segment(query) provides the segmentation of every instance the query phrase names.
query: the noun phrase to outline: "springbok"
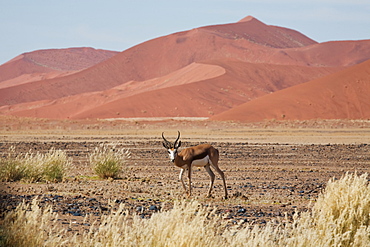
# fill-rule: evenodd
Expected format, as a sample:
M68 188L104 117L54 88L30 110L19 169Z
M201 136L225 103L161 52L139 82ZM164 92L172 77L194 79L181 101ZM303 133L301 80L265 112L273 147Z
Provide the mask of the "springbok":
M215 175L210 168L213 167L220 175L222 177L225 195L224 198L227 199L228 194L225 179L224 173L219 169L218 165L219 157L219 151L209 144L202 144L195 146L187 148L178 153L178 149L181 145L181 141L179 141L180 136L180 132L178 130L178 136L176 140L173 144L164 138L164 132L162 132L162 137L164 141L163 145L168 151L170 159L177 167L181 168L179 178L186 193L191 197L191 173L192 167L204 167L210 177L210 185L207 196L210 197L213 185L215 179ZM187 189L185 184L183 180L183 174L186 169L188 171L189 187L189 192Z

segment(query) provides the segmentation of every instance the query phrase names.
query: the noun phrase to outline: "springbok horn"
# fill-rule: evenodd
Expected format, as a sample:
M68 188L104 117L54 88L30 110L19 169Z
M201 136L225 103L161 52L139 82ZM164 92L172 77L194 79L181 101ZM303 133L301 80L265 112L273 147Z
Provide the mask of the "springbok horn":
M175 142L174 143L174 148L176 148L176 145L180 137L180 133L178 130L178 136Z
M167 140L166 140L164 136L164 132L162 132L162 137L166 144L165 144L169 149L169 147L171 143Z

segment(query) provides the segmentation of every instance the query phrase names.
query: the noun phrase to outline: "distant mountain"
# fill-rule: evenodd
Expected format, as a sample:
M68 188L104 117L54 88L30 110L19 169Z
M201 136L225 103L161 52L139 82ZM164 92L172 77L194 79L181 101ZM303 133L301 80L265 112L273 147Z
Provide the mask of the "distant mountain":
M227 111L237 106L271 93L337 72L347 67L370 59L370 40L358 41L349 41L318 43L298 32L290 29L267 25L250 16L235 23L202 27L157 38L135 46L85 69L66 76L34 81L2 88L0 83L0 114L49 118L95 118L184 116L193 117L210 117Z

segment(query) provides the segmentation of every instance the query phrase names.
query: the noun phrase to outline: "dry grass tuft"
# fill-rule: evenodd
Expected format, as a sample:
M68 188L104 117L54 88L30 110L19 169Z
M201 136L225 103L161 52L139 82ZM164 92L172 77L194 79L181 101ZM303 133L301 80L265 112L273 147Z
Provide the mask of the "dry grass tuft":
M10 181L16 181L20 180L25 177L26 173L26 166L23 161L24 160L17 155L16 156L15 147L10 147L8 153L5 158L0 158L0 180L9 182Z
M14 147L11 147L6 157L0 159L0 180L5 181L13 181L24 180L28 182L33 182L46 181L57 182L62 181L65 174L66 168L71 165L71 159L67 157L66 152L52 148L47 153L43 154L38 152L36 153L29 152L25 154L16 154Z
M51 206L44 209L38 206L38 202L36 197L30 205L23 203L18 206L14 211L8 213L5 217L3 226L0 227L0 246L22 247L27 246L31 247L35 246L62 246L63 241L61 236L65 235L65 230L56 230L57 217L56 213L53 213Z
M136 215L130 215L122 204L119 210L109 215L101 222L99 226L92 227L89 233L84 236L79 236L78 242L83 240L85 246L217 246L222 237L217 234L219 229L223 229L220 219L213 211L201 206L197 202L193 201L188 203L184 202L175 203L174 208L168 211L162 212L155 214L149 219L143 219Z
M101 178L105 179L108 178L117 178L123 171L124 166L126 162L130 157L131 154L129 150L122 148L117 148L117 144L101 144L100 146L96 147L89 157L90 163L94 172Z
M295 246L307 246L307 244L319 246L370 246L370 186L366 175L347 174L338 180L331 179L328 183L325 192L320 195L311 212L302 214L300 218L297 218L293 226L292 235L301 237L290 238L293 244L298 244Z

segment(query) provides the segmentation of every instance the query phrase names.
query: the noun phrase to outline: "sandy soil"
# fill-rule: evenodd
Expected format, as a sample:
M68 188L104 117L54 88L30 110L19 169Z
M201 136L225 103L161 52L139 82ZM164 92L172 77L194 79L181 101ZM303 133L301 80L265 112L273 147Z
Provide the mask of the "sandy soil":
M297 127L294 122L276 123L262 123L251 126L229 123L218 123L203 121L184 122L180 121L149 123L116 122L114 127L112 122L106 121L100 124L101 129L92 127L93 122L78 126L77 122L64 122L64 125L54 124L54 128L44 128L51 122L44 122L43 130L35 128L41 125L29 120L28 130L12 130L16 125L9 125L7 130L0 130L0 151L3 156L12 145L20 152L26 152L30 150L44 152L52 148L65 150L73 160L73 164L68 171L67 178L62 183L40 183L28 184L20 182L1 182L1 215L12 209L23 200L29 201L38 196L42 205L52 205L54 210L59 214L61 227L66 227L72 233L86 229L96 220L122 203L145 219L158 210L171 208L174 201L186 198L178 178L179 170L168 159L166 150L162 147L160 133L165 130L167 139L175 138L177 129L181 129L183 147L209 142L220 150L220 167L226 174L230 199L223 200L222 181L217 174L212 198L205 198L209 181L208 176L203 169L195 170L193 176L193 198L205 205L216 206L230 224L241 221L256 224L264 224L270 220L282 222L293 215L295 211L307 210L324 188L328 180L334 177L339 179L345 172L370 173L370 128L363 123L322 121L321 128L313 128L314 122L303 124ZM116 143L131 150L132 154L120 179L112 181L96 179L88 163L88 155L99 143Z

